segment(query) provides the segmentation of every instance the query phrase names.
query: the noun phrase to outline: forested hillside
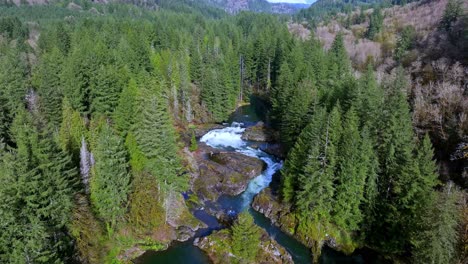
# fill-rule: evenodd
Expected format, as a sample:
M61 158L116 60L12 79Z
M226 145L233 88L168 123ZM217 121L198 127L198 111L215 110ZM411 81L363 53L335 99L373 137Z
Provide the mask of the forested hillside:
M193 208L204 204L194 182L203 181L202 166L196 165L197 145L196 130L209 124L226 122L240 104L260 105L269 129L275 130L285 159L272 202L280 203L281 227L308 247L317 262L325 245L348 254L359 248L368 248L390 261L405 263L464 263L467 259L467 125L466 62L466 15L463 4L454 0L412 4L390 8L352 9L342 15L343 7L313 7L294 18L312 31L311 35L303 39L291 34L283 17L243 12L234 16L202 3L182 0L132 3L94 3L85 0L44 5L16 5L6 2L0 6L0 193L0 263L128 263L146 250L165 250L174 240L183 240L187 229L196 230L204 225L193 213ZM259 231L249 216L243 215L229 231L223 231L232 247L234 264L244 258L253 263L258 250ZM433 22L421 27L407 22L404 18L423 8L439 6ZM349 44L369 43L357 47ZM245 242L240 238L250 233Z

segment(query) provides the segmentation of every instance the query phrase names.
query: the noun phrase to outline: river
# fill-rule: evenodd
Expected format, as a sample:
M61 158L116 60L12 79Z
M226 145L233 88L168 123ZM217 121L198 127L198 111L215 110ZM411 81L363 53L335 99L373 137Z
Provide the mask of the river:
M256 224L267 231L267 233L289 252L295 264L312 263L312 258L310 250L293 238L283 232L269 221L270 220L261 214L253 210L250 205L255 195L265 188L271 183L273 175L282 167L282 161L273 156L269 155L262 151L253 148L253 143L240 139L243 133L246 125L253 125L257 118L250 109L242 109L234 114L234 119L230 126L220 129L211 130L199 140L215 148L231 151L239 152L249 156L256 157L263 160L267 165L266 169L258 176L251 180L245 192L237 196L231 197L222 195L214 205L223 210L229 215L233 216L247 209L254 218ZM148 251L134 262L144 264L205 264L210 262L206 255L198 248L192 245L193 239L186 242L173 244L169 249L159 252L154 252ZM325 248L320 259L320 263L366 263L360 254L356 254L352 256L346 256L329 248ZM210 227L199 231L196 236L200 237L208 235L214 230L218 230L225 227L218 223L215 217L211 216L202 210L194 211L194 215Z

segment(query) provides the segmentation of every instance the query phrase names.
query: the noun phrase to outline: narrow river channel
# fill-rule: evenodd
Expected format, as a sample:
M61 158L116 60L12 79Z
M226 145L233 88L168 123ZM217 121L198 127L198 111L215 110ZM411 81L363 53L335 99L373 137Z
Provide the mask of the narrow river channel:
M221 196L216 203L217 207L223 210L229 215L235 215L242 211L247 210L251 213L254 218L257 225L266 230L268 234L289 252L293 258L294 263L299 264L312 263L312 257L309 249L293 238L283 232L269 221L270 220L261 214L253 210L250 206L255 195L265 188L271 183L273 175L282 167L282 161L275 157L252 147L255 143L246 141L241 138L246 126L254 124L257 120L249 114L238 114L230 126L220 129L211 130L199 140L212 147L229 151L239 152L243 154L261 159L267 164L266 168L261 174L250 181L246 191L237 196ZM143 264L205 264L210 262L206 255L198 248L193 245L193 239L186 242L173 244L169 249L159 252L148 252L136 260L136 263ZM324 248L320 261L322 263L365 263L361 255L347 256L327 248ZM209 228L199 231L196 236L200 237L208 235L214 230L218 230L224 227L217 222L216 218L209 215L203 210L195 211L195 216L207 224Z

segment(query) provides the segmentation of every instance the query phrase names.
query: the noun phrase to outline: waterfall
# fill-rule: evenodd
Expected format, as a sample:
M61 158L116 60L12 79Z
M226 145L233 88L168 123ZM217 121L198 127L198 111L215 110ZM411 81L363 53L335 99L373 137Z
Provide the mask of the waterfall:
M247 188L240 196L233 198L232 204L235 204L235 208L238 212L247 209L255 196L257 194L265 188L269 186L273 176L282 166L282 161L277 161L271 156L260 150L250 147L247 142L241 138L243 133L245 130L242 123L233 122L231 126L220 129L213 130L204 135L200 140L213 148L234 150L245 155L258 158L264 161L267 165L266 170L250 181Z

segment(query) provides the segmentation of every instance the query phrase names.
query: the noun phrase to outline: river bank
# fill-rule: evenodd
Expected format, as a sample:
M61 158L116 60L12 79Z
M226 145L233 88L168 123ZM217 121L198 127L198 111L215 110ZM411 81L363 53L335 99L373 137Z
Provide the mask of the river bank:
M167 250L158 252L148 251L134 263L148 264L153 263L210 263L217 261L209 254L213 255L212 248L205 246L220 237L218 230L227 230L238 213L247 210L254 218L255 224L264 230L262 237L264 242L276 245L290 255L294 263L312 263L310 247L293 237L287 227L278 225L279 221L275 214L267 213L262 208L280 208L274 206L275 199L264 199L265 189L271 185L275 175L282 166L282 160L261 150L259 146L271 143L247 141L245 135L246 128L253 132L252 127L257 124L257 120L252 120L250 114L237 114L238 121L246 120L246 123L234 122L229 126L219 127L209 130L198 139L199 150L192 154L198 173L193 181L192 192L189 199L197 200L197 204L191 210L194 216L206 224L207 228L201 229L190 239L183 243L173 243ZM348 257L326 246L320 258L320 263L368 263L359 252ZM247 165L255 160L262 161L263 165L254 169L237 168L242 166L244 160ZM235 182L236 189L232 192L227 191L233 182L231 176L241 174L244 176L236 178L242 182ZM258 204L261 199L270 204ZM229 248L224 248L224 253L229 254Z

